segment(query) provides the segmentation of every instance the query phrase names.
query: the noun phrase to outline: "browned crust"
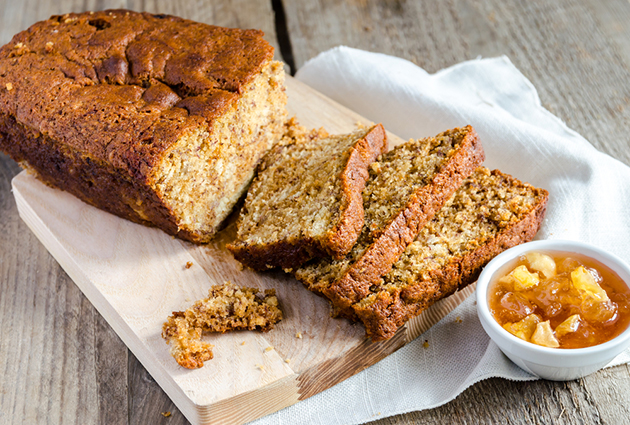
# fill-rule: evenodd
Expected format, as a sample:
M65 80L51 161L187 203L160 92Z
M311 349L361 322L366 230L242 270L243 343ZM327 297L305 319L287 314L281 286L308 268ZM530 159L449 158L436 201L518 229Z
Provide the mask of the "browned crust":
M235 243L226 245L227 249L231 251L235 259L253 270L263 271L279 267L286 269L296 267L312 258L322 256L323 252L318 249L319 244L311 238L303 238L297 241L283 240L268 244L260 245L254 245L243 243Z
M171 211L165 206L157 194L140 181L136 181L115 173L105 172L108 166L90 158L46 136L33 137L26 127L17 124L14 118L0 113L0 145L3 145L10 156L20 162L28 157L28 164L22 163L42 181L48 185L67 191L87 203L98 207L108 212L141 224L158 226L168 233L190 240L194 240L194 236L179 229ZM139 201L142 203L142 216L131 206ZM111 196L116 193L116 197Z
M329 255L336 259L341 259L352 249L360 233L364 223L364 214L362 192L369 177L368 167L386 150L388 145L386 132L382 124L377 124L357 143L352 147L348 161L341 175L341 181L343 194L340 220L334 228L329 231L326 237L321 243L323 249Z
M373 342L391 338L402 325L411 318L416 316L436 302L465 287L476 280L484 266L495 256L512 247L532 240L539 229L545 214L548 197L548 192L543 189L534 188L536 195L540 200L521 220L504 229L488 242L462 257L452 259L448 265L443 268L433 271L431 279L419 282L403 289L398 288L392 291L383 290L378 293L376 301L368 306L362 307L357 304L353 306L354 313L365 325L367 335L371 337ZM493 174L504 174L494 169Z
M351 306L369 294L371 286L377 284L382 276L388 273L409 244L413 241L421 229L444 204L463 182L483 161L485 157L482 145L475 130L470 125L463 128L467 131L458 151L435 177L431 183L420 188L411 196L406 206L402 208L367 249L359 260L349 267L346 273L322 291L332 302L341 315L352 316Z
M169 151L180 136L192 127L209 126L238 100L239 96L273 56L273 48L263 38L262 31L221 28L167 15L155 15L122 10L109 10L50 17L15 35L11 41L0 49L0 112L13 117L36 134L43 134L96 160L109 163L114 171L151 184L153 169ZM0 149L7 150L3 142Z
M277 267L288 269L296 268L311 258L327 255L340 259L352 249L362 229L364 218L363 202L361 194L369 176L368 168L387 148L387 135L381 123L372 127L364 137L357 141L351 149L347 162L341 174L342 196L342 204L339 221L326 235L322 240L311 238L302 238L295 240L281 240L273 243L254 245L238 241L227 246L237 260L255 270L266 270Z

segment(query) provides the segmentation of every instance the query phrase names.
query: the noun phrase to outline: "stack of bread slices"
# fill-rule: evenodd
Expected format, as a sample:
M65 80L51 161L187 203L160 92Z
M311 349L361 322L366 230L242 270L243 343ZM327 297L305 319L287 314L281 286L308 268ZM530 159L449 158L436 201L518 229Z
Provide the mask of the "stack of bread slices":
M381 124L356 130L351 134L330 136L323 132L309 131L294 125L282 141L265 158L248 192L238 223L237 240L227 247L246 266L259 270L280 267L292 274L310 290L329 298L334 315L362 321L372 341L391 338L402 325L437 301L474 282L485 264L502 251L532 239L538 230L545 212L548 193L501 172L482 167L484 152L476 131L470 126L451 129L432 137L409 141L388 151L385 131Z

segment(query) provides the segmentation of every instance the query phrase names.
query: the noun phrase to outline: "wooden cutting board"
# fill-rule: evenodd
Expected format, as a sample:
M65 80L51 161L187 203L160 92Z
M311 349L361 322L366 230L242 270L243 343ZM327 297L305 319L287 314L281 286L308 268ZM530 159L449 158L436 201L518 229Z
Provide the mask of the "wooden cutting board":
M24 171L12 181L14 195L22 218L192 424L227 424L247 422L291 405L327 389L377 362L417 337L467 298L474 290L473 286L442 301L408 323L391 340L375 343L367 339L362 325L331 318L327 301L306 290L298 281L280 272L258 273L243 269L224 247L236 235L233 222L210 245L198 246L174 238L158 230L131 223L83 203L68 193L47 187ZM218 335L208 335L203 338L214 345L214 357L202 369L188 370L180 367L170 355L161 334L162 325L171 312L185 309L198 299L204 298L212 285L221 284L229 279L236 284L264 289L275 287L286 317L270 333L236 332ZM325 127L331 134L351 131L357 122L370 122L294 79L288 77L289 112L307 127ZM390 147L403 141L389 133Z

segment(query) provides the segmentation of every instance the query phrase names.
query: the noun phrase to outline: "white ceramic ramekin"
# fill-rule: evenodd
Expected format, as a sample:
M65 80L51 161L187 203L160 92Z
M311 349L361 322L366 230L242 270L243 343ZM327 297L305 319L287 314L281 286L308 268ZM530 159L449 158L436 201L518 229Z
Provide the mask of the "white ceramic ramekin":
M577 379L592 373L603 367L630 345L630 327L614 339L595 346L577 349L554 349L527 342L513 335L501 327L491 314L488 304L488 287L492 277L503 265L521 255L531 251L559 251L580 253L595 259L606 265L618 274L625 283L630 286L630 267L618 257L594 246L582 242L562 240L543 240L523 244L510 249L495 257L484 269L479 277L476 290L478 314L483 328L504 353L517 365L526 371L544 379L560 381Z

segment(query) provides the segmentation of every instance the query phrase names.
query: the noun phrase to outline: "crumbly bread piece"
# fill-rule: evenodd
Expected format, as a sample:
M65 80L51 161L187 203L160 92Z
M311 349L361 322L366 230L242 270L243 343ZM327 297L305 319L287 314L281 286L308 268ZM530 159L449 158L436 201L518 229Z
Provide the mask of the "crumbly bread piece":
M261 31L220 28L169 16L118 10L52 16L14 36L11 41L0 49L0 148L47 184L68 191L88 203L135 222L156 226L171 234L196 242L208 242L246 189L261 158L281 136L286 116L283 67L281 63L272 61L273 49L264 39Z
M408 247L389 273L376 285L371 288L370 294L353 306L354 313L365 324L367 333L375 341L389 338L409 319L419 314L434 303L475 281L484 266L495 256L507 249L532 239L538 230L545 213L548 195L546 190L533 187L497 170L491 172L481 166L462 186L448 202L421 231L414 242Z
M387 139L383 126L379 124L368 128L361 128L349 134L310 138L292 136L293 142L279 144L265 157L248 192L244 207L239 218L237 240L228 247L237 260L253 269L262 270L278 267L295 268L311 258L326 255L339 259L349 252L356 241L363 225L364 214L361 194L368 176L368 168L387 148Z
M383 275L387 274L409 244L413 241L420 230L444 204L461 184L484 159L483 149L475 131L471 126L446 131L436 136L408 142L383 155L381 159L372 165L370 178L363 193L365 216L365 224L356 244L347 256L340 260L326 258L308 263L294 272L295 276L311 290L324 295L332 301L336 314L352 315L351 306L369 293L371 286L378 283Z
M213 359L212 345L201 341L202 331L211 332L225 332L235 330L258 330L266 332L272 329L276 323L282 319L282 312L275 294L275 290L266 290L264 299L257 295L258 290L254 288L240 288L228 282L223 285L213 286L209 292L208 298L198 301L190 308L183 312L174 312L163 325L162 336L170 347L170 353L182 367L192 369L202 367L205 360Z

